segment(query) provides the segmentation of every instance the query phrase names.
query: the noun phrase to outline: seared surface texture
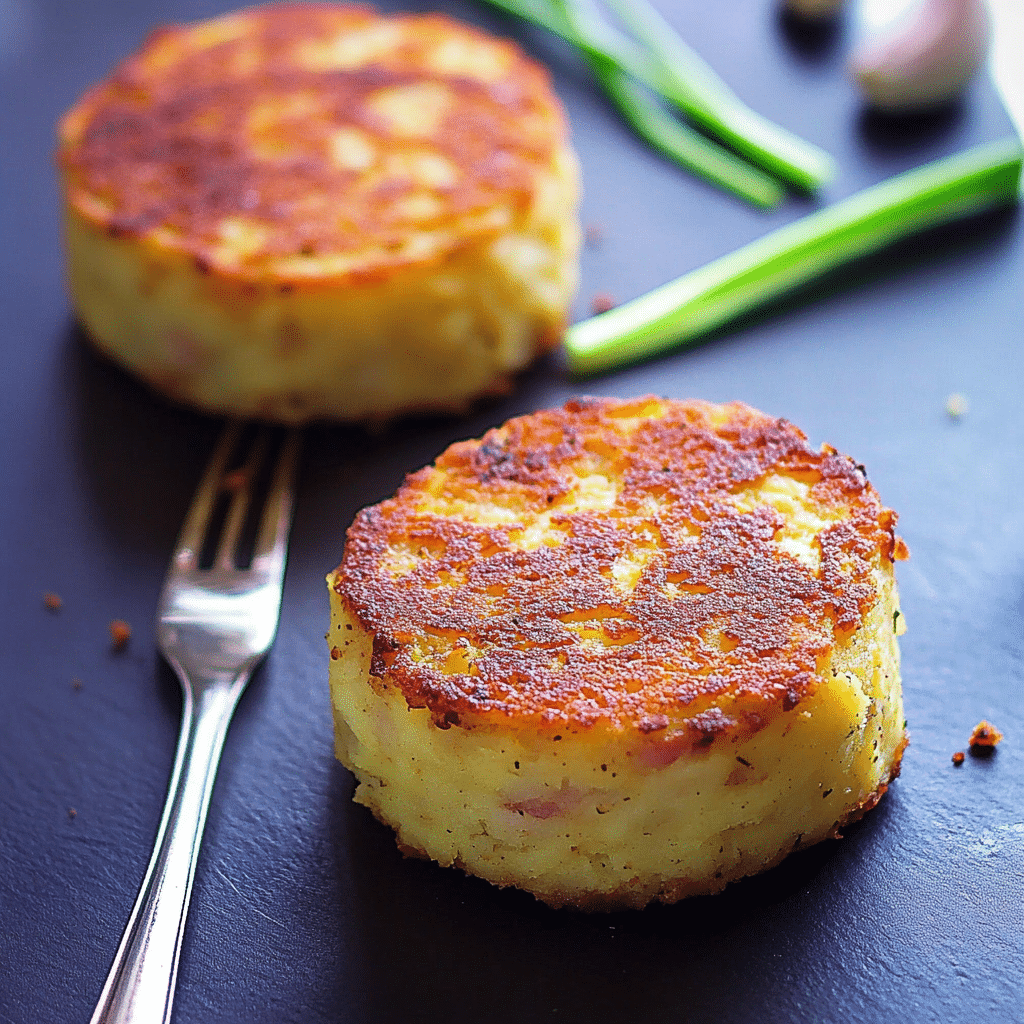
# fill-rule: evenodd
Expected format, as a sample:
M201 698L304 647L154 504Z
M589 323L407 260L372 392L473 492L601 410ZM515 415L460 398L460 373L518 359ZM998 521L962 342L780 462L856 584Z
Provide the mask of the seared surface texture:
M352 527L337 587L355 616L376 634L373 674L397 679L411 706L428 706L439 722L469 715L589 726L599 722L646 732L682 730L697 744L729 729L757 729L765 716L796 705L816 684L817 666L839 638L848 637L877 597L871 574L879 553L890 561L896 549L895 515L883 507L859 466L830 449L815 452L798 429L738 404L724 407L648 399L630 403L582 402L510 422L479 440L454 445L431 466L410 476L395 498L360 513ZM786 510L799 504L793 495L750 497L769 476L791 481L824 522L808 539L801 521L787 522ZM791 553L801 540L806 540L804 560Z
M566 129L544 71L513 46L438 14L382 18L365 6L271 5L195 25L161 29L78 104L62 123L60 161L73 207L118 235L140 237L158 226L168 234L167 242L222 273L257 280L272 271L280 282L329 277L367 280L449 250L477 231L491 229L502 207L530 203L536 170L550 165Z

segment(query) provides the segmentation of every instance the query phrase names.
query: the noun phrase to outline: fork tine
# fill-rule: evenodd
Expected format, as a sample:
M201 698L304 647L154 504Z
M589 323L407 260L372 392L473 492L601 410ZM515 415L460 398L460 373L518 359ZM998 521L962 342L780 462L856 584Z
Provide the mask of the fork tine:
M294 504L294 488L302 439L302 431L294 427L288 433L282 445L268 494L253 553L253 566L265 570L278 570L283 569Z
M237 445L243 425L237 421L231 421L225 427L211 457L180 532L172 563L180 568L194 568L198 563L210 518L220 490L220 485L229 459Z
M253 487L268 448L269 433L267 427L262 427L243 466L238 470L239 476L224 523L214 562L215 566L222 569L232 569L235 565L235 556L241 534L245 524L253 492Z

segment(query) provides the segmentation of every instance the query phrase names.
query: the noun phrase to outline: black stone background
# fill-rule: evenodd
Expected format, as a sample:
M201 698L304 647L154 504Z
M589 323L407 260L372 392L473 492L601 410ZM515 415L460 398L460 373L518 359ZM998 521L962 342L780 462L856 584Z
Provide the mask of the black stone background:
M852 1021L1024 1021L1024 710L1024 516L1021 512L1023 235L1019 213L1005 212L942 231L865 260L688 350L590 381L572 380L555 354L526 375L515 393L464 418L405 422L381 436L336 426L309 430L278 644L244 698L229 736L208 822L181 964L175 1021L213 1022ZM880 806L840 841L825 843L715 897L606 917L551 911L526 896L398 855L390 834L351 802L352 779L333 759L326 679L324 574L340 560L344 529L358 508L380 499L452 441L579 393L626 396L645 393L751 402L862 460L884 500L896 509L914 558L898 568L909 631L903 641L906 710L912 738L902 774ZM52 155L55 118L156 25L220 12L210 1L0 0L0 284L3 294L0 497L0 1024L87 1021L147 864L172 759L180 706L176 683L154 653L152 618L168 555L219 423L169 406L83 347L64 289ZM631 136L566 49L482 6L460 1L448 11L517 39L549 65L570 116L586 182L582 221L603 227L602 244L584 251L577 317L599 291L625 300L798 217L816 204L796 196L771 215L757 212L662 161ZM820 201L832 201L902 169L1012 131L991 84L983 78L949 111L910 121L865 116L843 70L852 26L813 36L793 30L762 0L676 3L668 16L752 106L834 153L842 172ZM952 767L950 757L984 716L1007 733L996 756ZM124 655L109 652L107 622L126 617L135 629ZM967 394L971 411L955 422L943 410L949 392ZM48 589L65 597L57 615L41 607Z

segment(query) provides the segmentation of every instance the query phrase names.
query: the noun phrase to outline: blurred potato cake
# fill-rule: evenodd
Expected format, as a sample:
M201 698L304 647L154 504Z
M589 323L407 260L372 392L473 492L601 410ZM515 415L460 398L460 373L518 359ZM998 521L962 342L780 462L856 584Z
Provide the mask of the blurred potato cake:
M461 411L475 398L507 388L513 375L559 340L578 275L578 172L564 117L545 71L511 44L439 14L382 16L369 7L309 3L255 7L204 22L161 29L64 115L58 134L70 286L79 319L96 346L171 398L204 410L290 422L316 419L379 420L414 411Z
M875 805L899 770L905 740L897 636L903 630L892 563L907 553L863 468L826 445L815 451L795 426L739 405L645 399L582 400L510 421L482 438L454 444L431 465L410 475L394 497L359 513L349 530L342 563L329 577L331 682L337 755L359 780L355 798L396 831L400 848L501 884L519 886L553 906L614 909L716 892L733 880L770 868L792 851L825 839Z

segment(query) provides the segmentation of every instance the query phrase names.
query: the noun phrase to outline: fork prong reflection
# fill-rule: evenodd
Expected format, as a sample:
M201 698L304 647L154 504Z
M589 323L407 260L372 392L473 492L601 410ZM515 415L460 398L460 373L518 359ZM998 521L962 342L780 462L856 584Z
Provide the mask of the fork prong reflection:
M228 570L236 567L236 558L238 545L246 520L252 499L254 486L267 452L269 443L269 428L261 427L245 462L238 471L237 486L233 486L233 493L218 544L214 565L217 569Z
M288 433L283 443L268 494L253 553L253 565L259 563L262 568L269 568L270 564L284 560L294 501L294 485L302 439L302 431L294 427Z
M237 446L242 428L240 421L231 421L224 428L188 512L178 538L173 561L180 567L194 568L198 563L205 537L228 461Z

